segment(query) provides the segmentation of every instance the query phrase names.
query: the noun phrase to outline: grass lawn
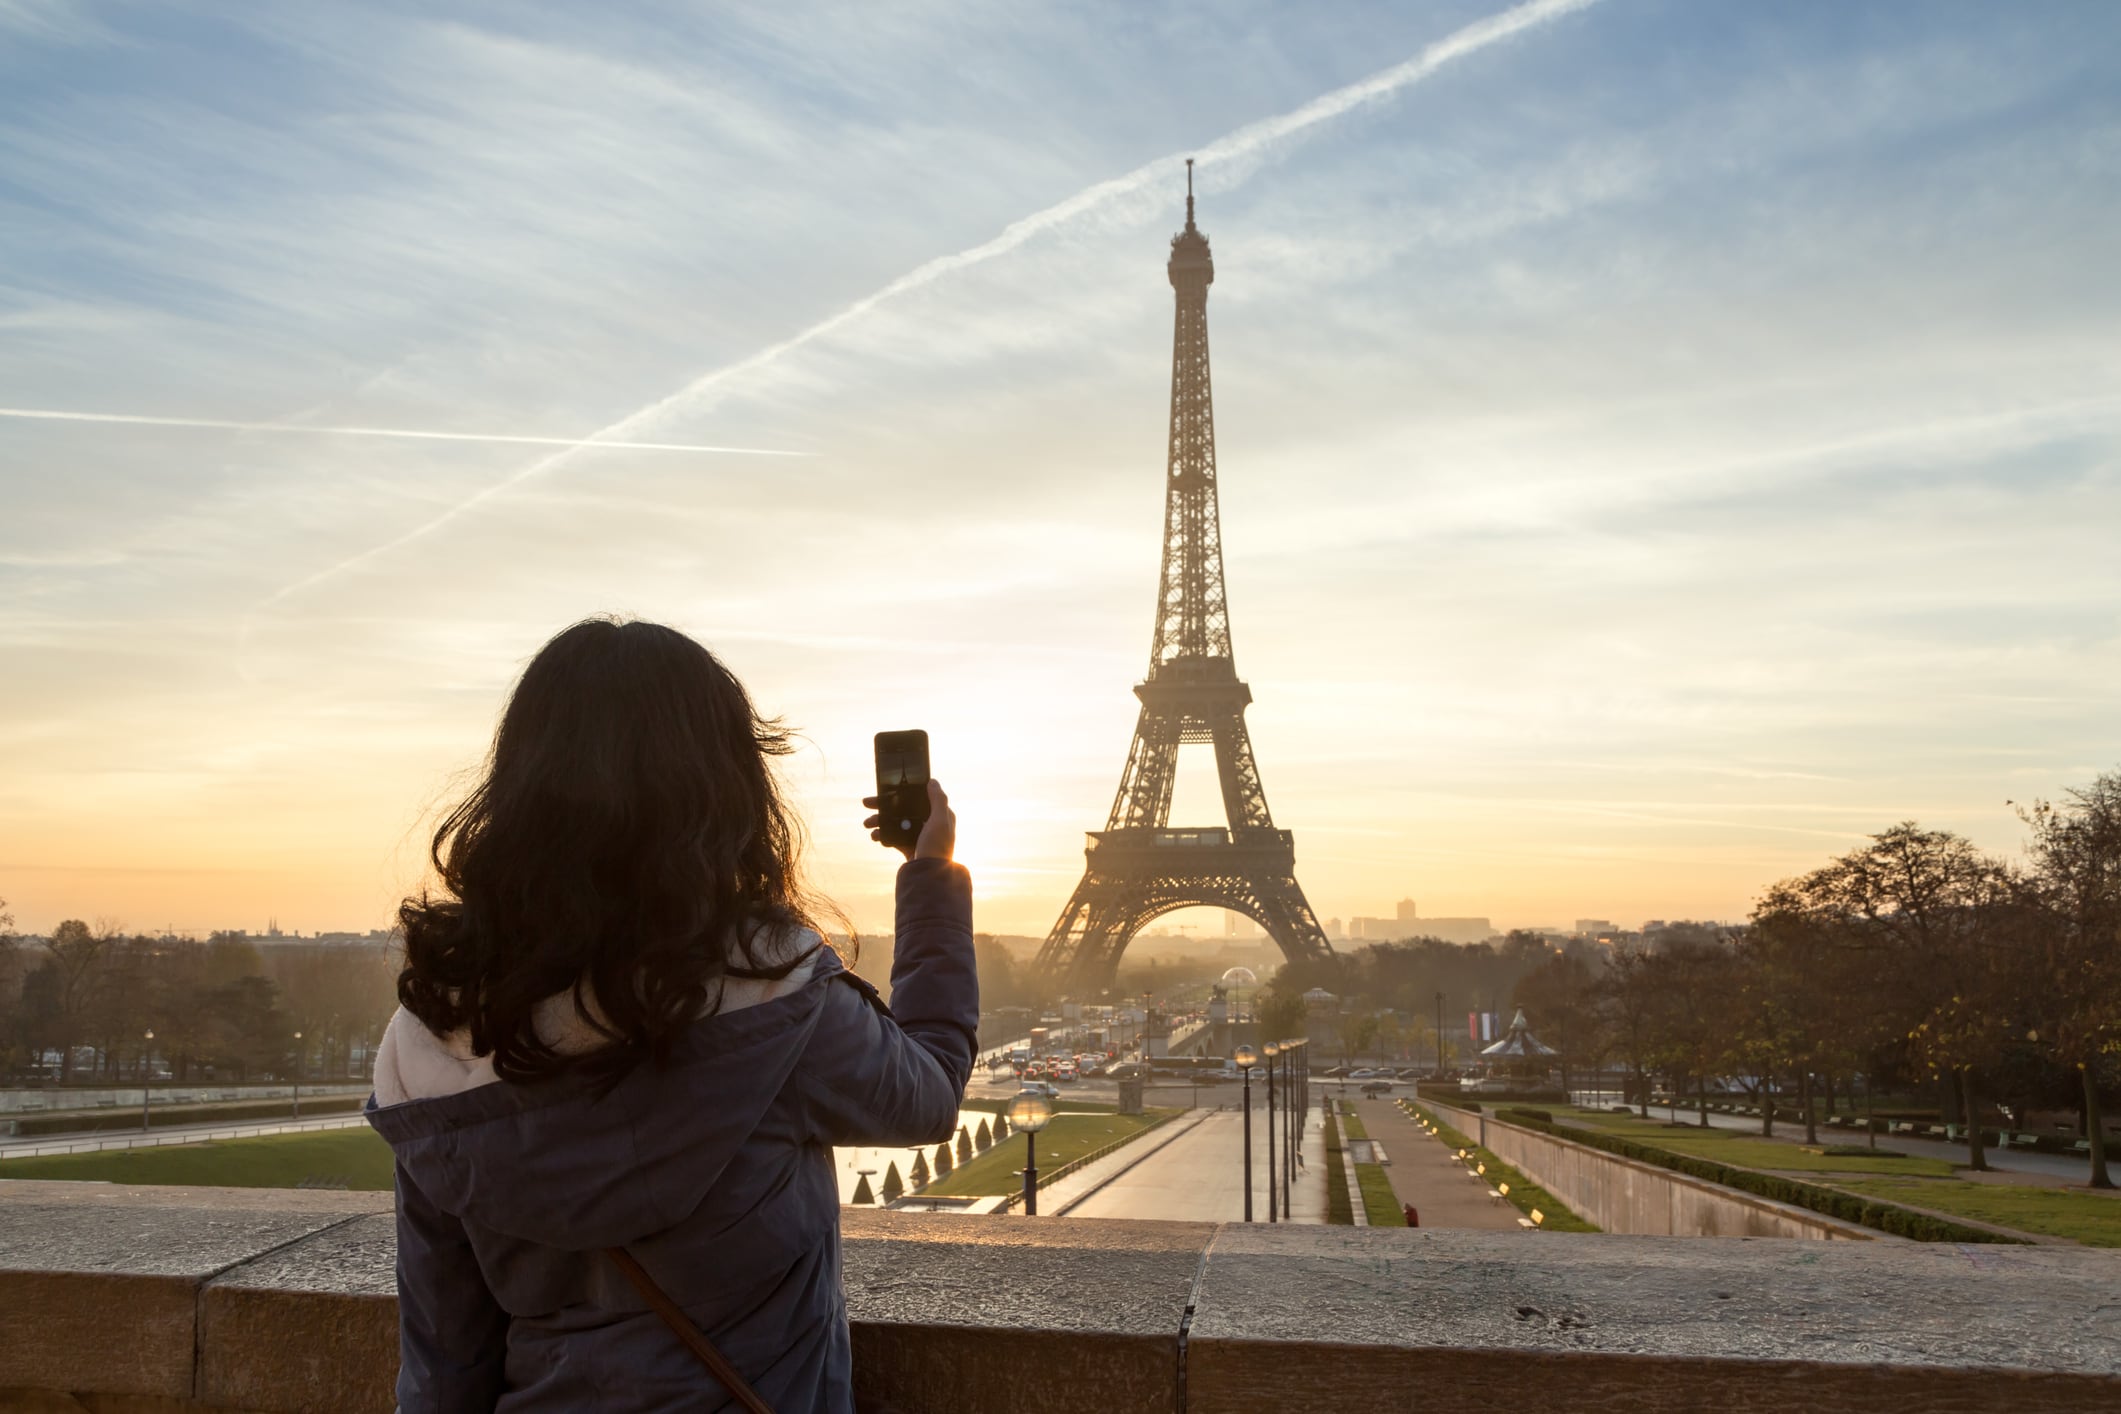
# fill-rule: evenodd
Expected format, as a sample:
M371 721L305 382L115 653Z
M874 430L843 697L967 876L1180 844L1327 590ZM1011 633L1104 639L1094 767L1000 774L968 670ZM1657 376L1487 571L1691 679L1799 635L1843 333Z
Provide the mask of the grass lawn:
M1177 1112L1170 1110L1151 1110L1141 1115L1122 1115L1112 1112L1058 1112L1037 1137L1037 1163L1042 1176L1064 1163L1141 1132ZM1026 1144L1020 1135L1013 1133L984 1153L958 1167L946 1178L923 1189L924 1194L950 1196L1002 1195L1021 1191Z
M1113 1103L1064 1098L1049 1101L1056 1113L1115 1113L1117 1106ZM960 1109L997 1115L1006 1113L1014 1098L966 1097L960 1103Z
M353 1190L390 1191L393 1186L392 1150L366 1125L348 1129L94 1153L10 1159L0 1163L0 1179L38 1179L110 1182L133 1185L187 1185L294 1188L309 1177L344 1179Z
M1975 1183L1963 1180L1867 1180L1837 1182L1835 1186L1887 1202L1901 1203L2039 1234L2067 1238L2092 1246L2121 1248L2121 1196L2026 1186Z
M1382 1167L1376 1164L1358 1163L1356 1167L1357 1183L1361 1193L1368 1224L1374 1227L1405 1227L1404 1211Z
M1358 1187L1361 1193L1369 1226L1405 1226L1403 1209L1381 1165L1358 1162L1355 1166ZM1368 1136L1363 1121L1351 1111L1342 1116L1340 1121L1346 1138L1350 1140L1367 1140Z
M1324 1121L1324 1142L1327 1170L1328 1225L1352 1225L1353 1220L1344 1164L1343 1142L1337 1128L1348 1117L1335 1115L1329 1106Z
M1663 1122L1597 1111L1555 1110L1556 1119L1637 1140L1681 1154L1772 1172L1823 1174L1875 1174L1908 1177L1951 1177L1954 1167L1946 1160L1922 1157L1875 1157L1868 1155L1835 1155L1810 1153L1798 1143L1767 1139L1730 1129L1666 1126ZM1839 1136L1827 1142L1841 1144L1847 1141Z

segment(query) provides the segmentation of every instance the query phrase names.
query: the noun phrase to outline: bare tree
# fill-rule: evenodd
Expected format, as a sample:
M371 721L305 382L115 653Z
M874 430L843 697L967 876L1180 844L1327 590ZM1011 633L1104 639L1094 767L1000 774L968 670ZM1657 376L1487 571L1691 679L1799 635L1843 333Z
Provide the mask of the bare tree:
M2099 1093L2100 1063L2121 1050L2121 773L2108 773L2057 805L2042 801L2020 812L2031 831L2029 887L2037 921L2028 956L2036 972L2028 992L2033 1022L2025 1037L2080 1077L2093 1188L2115 1187L2108 1170Z
M1627 1065L1641 1117L1648 1118L1649 1090L1648 1073L1657 1056L1657 980L1652 972L1650 952L1624 943L1615 947L1599 993L1606 1026L1615 1050Z

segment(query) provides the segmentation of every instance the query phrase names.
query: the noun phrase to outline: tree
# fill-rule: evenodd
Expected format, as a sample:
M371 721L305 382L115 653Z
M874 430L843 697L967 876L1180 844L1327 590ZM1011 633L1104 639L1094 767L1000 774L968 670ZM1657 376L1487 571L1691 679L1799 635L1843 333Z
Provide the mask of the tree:
M1546 959L1520 978L1512 991L1513 1003L1524 1010L1534 1033L1558 1050L1563 1091L1569 1090L1571 1062L1597 1063L1604 1051L1598 974L1578 951L1549 949Z
M934 1177L939 1180L949 1175L954 1166L951 1146L947 1141L936 1145L934 1168Z
M2121 1052L2121 773L2107 773L2057 805L2040 801L2021 813L2031 832L2028 887L2037 924L2028 956L2035 974L2028 992L2032 1024L2025 1035L2055 1061L2075 1071L2082 1089L2086 1136L2091 1160L2090 1187L2113 1188L2105 1147L2099 1089L2101 1062Z
M931 1177L924 1150L916 1150L909 1172L910 1183L916 1191L926 1186Z
M84 1030L101 976L101 964L117 931L113 926L95 930L79 918L59 922L44 947L53 974L50 994L52 1039L61 1047L61 1083L71 1080L74 1048L85 1040Z
M905 1184L894 1161L888 1164L881 1190L881 1194L884 1204L890 1204L905 1194Z
M1650 952L1626 942L1614 947L1606 976L1598 989L1607 1028L1615 1048L1627 1066L1641 1117L1647 1118L1649 1097L1648 1073L1657 1053L1657 979L1652 972Z
M986 1119L982 1119L975 1134L974 1140L976 1149L980 1152L984 1152L991 1147L994 1141L994 1135L989 1123Z
M859 1178L857 1187L851 1201L856 1205L872 1205L876 1203L876 1197L870 1185L868 1175L864 1172Z
M1262 1041L1276 1041L1303 1036L1307 1030L1308 1013L1299 984L1301 979L1293 975L1293 969L1285 967L1256 993L1253 1011Z
M959 1129L956 1141L956 1157L959 1162L969 1161L973 1157L974 1151L971 1137L966 1127L961 1125Z
M1937 1076L1956 1080L1964 1102L1971 1168L1987 1169L1978 1100L1980 1071L1998 1062L2006 1045L2025 1028L2013 1022L2022 1005L2022 969L2014 968L2014 943L2022 943L2027 933L2021 887L2002 866L1960 836L1903 822L1827 867L1820 877L1821 899L1853 947L1869 955L1872 1002L1881 1007L1901 1007L1910 1052Z
M1708 1127L1707 1079L1725 1070L1731 1058L1736 968L1730 947L1719 942L1684 940L1665 944L1646 956L1645 967L1652 1003L1649 1009L1650 1051L1671 1074L1675 1100L1689 1078L1696 1084L1700 1126Z

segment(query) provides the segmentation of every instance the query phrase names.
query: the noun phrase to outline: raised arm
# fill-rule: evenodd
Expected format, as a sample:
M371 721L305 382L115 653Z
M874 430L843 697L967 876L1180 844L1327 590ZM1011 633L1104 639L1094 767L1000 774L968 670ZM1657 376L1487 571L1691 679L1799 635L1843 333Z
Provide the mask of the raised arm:
M864 985L836 982L798 1073L814 1137L831 1144L910 1144L938 1142L952 1135L977 1046L978 990L972 935L972 893L969 873L949 860L947 824L940 849L932 855L926 832L917 856L901 867L897 881L892 1005L887 1010ZM949 821L948 809L935 791L941 807L931 819Z

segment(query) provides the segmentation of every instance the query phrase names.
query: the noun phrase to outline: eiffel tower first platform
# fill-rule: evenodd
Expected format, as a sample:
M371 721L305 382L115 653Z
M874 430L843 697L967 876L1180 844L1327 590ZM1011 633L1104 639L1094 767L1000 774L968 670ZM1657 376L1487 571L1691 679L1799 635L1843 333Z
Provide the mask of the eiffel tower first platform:
M1190 159L1185 229L1172 239L1168 273L1176 298L1165 531L1155 630L1148 675L1134 690L1141 703L1138 724L1107 826L1088 835L1086 872L1038 955L1037 968L1055 987L1078 998L1111 988L1122 952L1139 930L1161 914L1193 906L1221 907L1254 919L1293 963L1330 962L1332 951L1295 877L1293 835L1273 823L1244 719L1252 695L1234 668L1221 553L1206 304L1213 271L1208 239L1195 226ZM1213 743L1227 823L1210 828L1171 828L1168 820L1181 743Z

